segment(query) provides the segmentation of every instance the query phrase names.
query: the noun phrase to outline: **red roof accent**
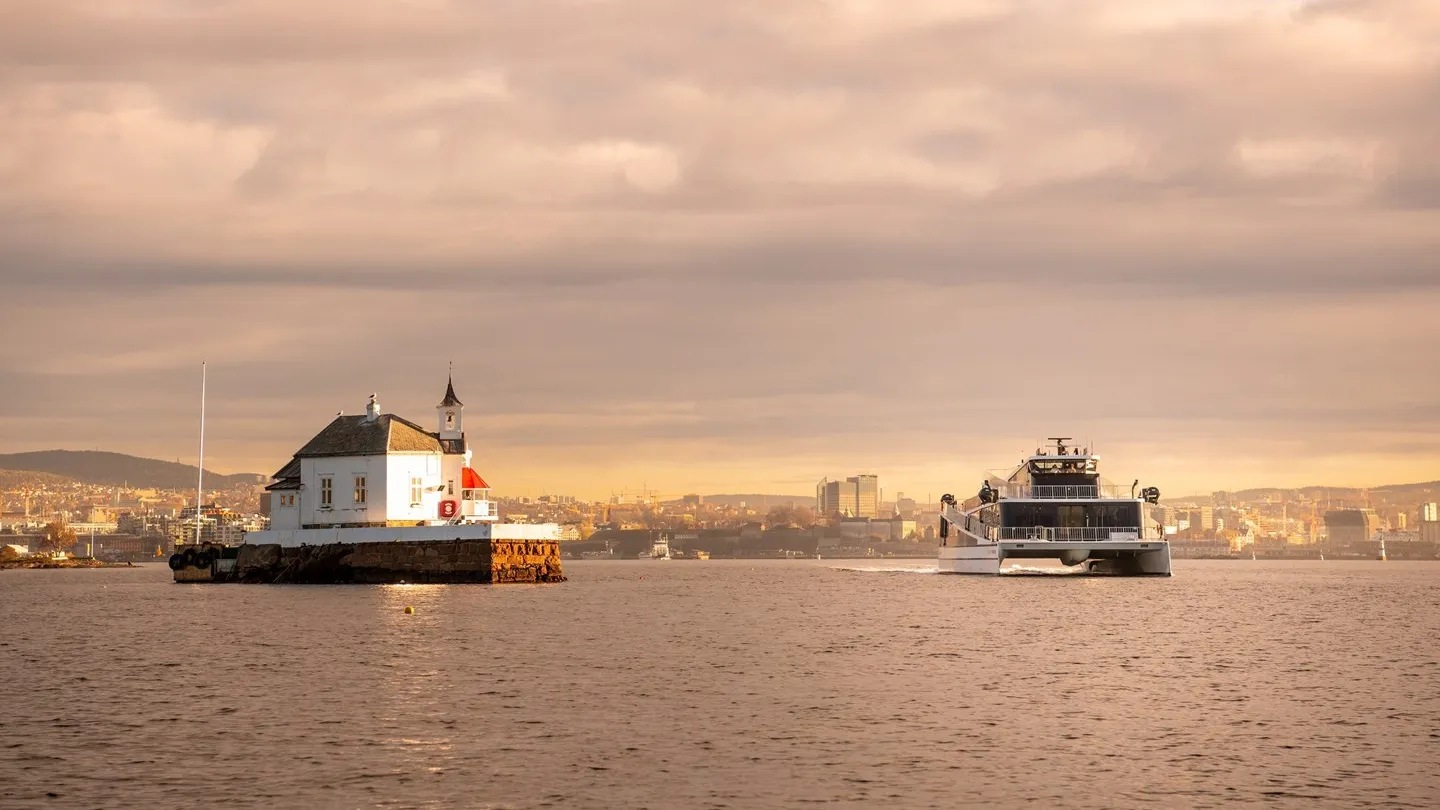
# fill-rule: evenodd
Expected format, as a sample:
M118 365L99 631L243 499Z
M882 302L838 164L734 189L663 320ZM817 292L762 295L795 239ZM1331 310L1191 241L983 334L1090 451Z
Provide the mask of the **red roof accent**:
M476 471L469 467L462 468L462 489L489 489L490 487Z

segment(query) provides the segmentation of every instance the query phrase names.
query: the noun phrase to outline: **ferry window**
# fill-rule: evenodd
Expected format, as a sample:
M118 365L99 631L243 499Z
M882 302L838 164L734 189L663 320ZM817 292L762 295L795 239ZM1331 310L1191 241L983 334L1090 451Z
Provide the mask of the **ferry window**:
M412 505L418 505L422 502L423 478L413 477L410 480L410 497Z
M357 476L354 480L354 503L364 505L367 499L366 482L366 478L362 476Z
M333 487L333 483L331 477L323 477L321 480L321 507L328 507L332 505Z

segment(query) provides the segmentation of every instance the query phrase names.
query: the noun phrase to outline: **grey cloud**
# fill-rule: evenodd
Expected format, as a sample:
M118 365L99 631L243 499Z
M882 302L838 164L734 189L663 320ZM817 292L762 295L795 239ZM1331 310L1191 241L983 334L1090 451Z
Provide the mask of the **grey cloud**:
M1381 423L1424 437L1436 430L1434 386L1421 380L1383 404L1374 396L1440 340L1424 306L1437 304L1438 13L1426 2L1330 2L1281 15L1272 3L1214 5L1198 19L1147 20L1184 9L1149 2L996 5L973 14L896 0L882 17L849 16L831 3L449 3L436 0L359 15L349 3L170 3L171 12L99 17L77 2L12 2L0 38L0 101L9 147L0 151L0 280L19 317L0 321L0 345L12 347L69 318L109 339L55 336L46 361L0 347L0 444L131 443L181 453L189 446L190 370L204 352L220 369L217 452L261 470L332 413L379 387L388 408L425 417L435 377L450 358L474 381L477 424L507 472L523 477L528 451L554 476L580 481L623 463L724 459L785 481L830 460L905 466L917 479L941 469L957 444L970 461L1062 421L1103 432L1201 437L1223 458L1233 435L1267 443L1303 436L1347 452L1409 446L1356 428ZM1342 372L1358 383L1343 395L1317 381Z

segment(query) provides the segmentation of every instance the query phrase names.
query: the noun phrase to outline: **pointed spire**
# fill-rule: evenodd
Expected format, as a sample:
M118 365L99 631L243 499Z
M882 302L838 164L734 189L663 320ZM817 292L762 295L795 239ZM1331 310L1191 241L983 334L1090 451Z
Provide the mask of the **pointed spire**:
M444 398L438 407L449 407L458 406L463 407L463 403L459 401L454 391L453 384L453 369L447 381L447 388Z

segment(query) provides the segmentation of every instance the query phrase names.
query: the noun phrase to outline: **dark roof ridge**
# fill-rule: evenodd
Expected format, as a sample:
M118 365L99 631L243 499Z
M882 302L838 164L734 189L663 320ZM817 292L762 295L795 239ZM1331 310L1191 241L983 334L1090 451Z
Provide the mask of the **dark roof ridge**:
M445 407L458 406L463 407L463 403L459 400L455 393L453 385L453 373L447 380L447 388L444 398L438 407Z

